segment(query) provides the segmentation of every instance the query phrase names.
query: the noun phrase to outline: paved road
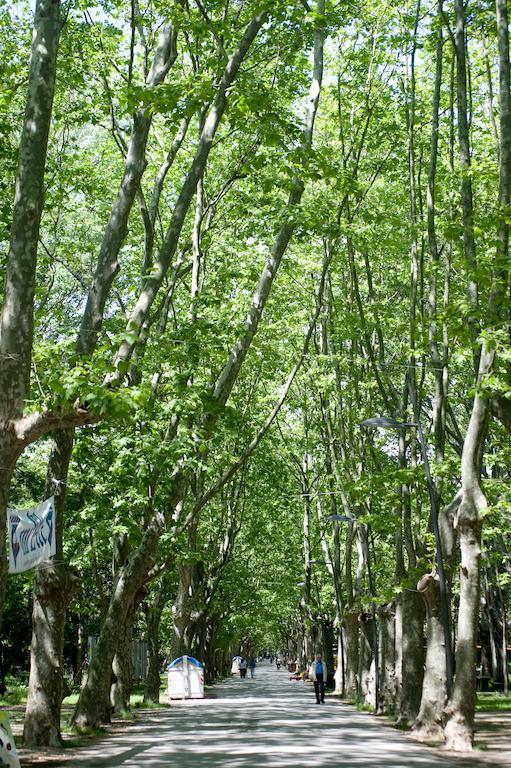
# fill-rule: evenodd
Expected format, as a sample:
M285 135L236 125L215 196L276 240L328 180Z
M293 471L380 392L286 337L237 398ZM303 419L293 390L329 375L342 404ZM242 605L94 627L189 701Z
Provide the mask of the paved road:
M79 750L72 762L74 767L85 765L89 768L164 768L288 768L334 768L455 768L460 765L454 757L444 757L416 744L403 734L379 723L375 719L333 700L317 706L311 686L289 680L287 672L266 664L258 667L255 679L242 681L234 678L214 687L212 696L200 701L175 703L170 710L156 711L125 730L92 747Z

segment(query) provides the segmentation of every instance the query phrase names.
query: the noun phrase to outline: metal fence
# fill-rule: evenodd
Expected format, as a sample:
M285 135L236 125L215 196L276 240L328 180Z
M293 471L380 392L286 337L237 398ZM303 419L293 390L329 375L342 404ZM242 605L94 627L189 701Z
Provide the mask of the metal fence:
M148 647L147 642L143 641L135 640L132 643L132 654L133 678L137 680L145 680L147 677L147 671L148 661L147 663ZM98 640L98 637L94 636L88 636L88 659L90 664L95 654Z

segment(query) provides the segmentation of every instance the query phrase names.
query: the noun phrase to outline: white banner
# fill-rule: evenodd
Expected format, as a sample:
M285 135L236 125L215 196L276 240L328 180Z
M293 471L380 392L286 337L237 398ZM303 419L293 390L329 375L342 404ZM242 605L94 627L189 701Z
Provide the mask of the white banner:
M55 512L54 497L52 496L40 505L26 510L20 510L8 509L9 561L9 573L21 573L34 567L43 561L47 560L56 553L55 520Z
M0 766L5 766L8 768L21 768L9 719L7 712L0 712Z

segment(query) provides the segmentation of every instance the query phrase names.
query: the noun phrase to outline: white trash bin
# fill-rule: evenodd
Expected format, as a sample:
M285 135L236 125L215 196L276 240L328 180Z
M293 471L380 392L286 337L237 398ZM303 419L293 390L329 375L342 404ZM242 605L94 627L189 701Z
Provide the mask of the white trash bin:
M170 700L181 699L191 699L204 698L204 668L202 663L192 657L185 655L176 659L169 664L167 668L168 678L168 696Z

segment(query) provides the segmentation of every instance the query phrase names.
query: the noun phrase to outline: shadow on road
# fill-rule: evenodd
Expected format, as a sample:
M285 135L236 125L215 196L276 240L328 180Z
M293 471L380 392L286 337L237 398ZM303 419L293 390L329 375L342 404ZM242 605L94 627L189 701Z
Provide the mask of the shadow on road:
M89 768L141 768L160 768L171 766L175 768L303 768L310 765L318 768L413 768L454 768L460 764L452 758L440 756L414 743L401 733L381 725L371 718L335 701L317 706L312 689L300 682L289 681L286 671L277 672L274 667L263 665L258 670L255 680L231 679L215 687L213 696L200 701L178 702L169 710L156 712L130 728L92 748L84 749L72 763L73 767L85 765Z

